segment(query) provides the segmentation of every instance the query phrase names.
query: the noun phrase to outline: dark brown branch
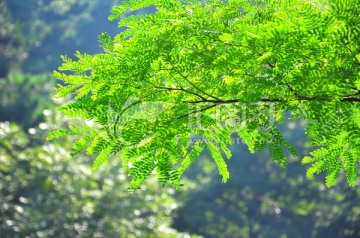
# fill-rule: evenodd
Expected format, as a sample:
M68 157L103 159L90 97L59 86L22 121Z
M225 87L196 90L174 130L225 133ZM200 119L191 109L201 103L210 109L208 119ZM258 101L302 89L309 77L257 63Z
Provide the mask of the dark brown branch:
M276 102L287 103L295 101L333 101L329 99L331 98L312 97L302 96L297 96L295 100L272 99L265 98L255 101L244 101L239 99L225 100L212 100L192 101L184 101L184 102L196 104L199 103L214 103L215 105L224 104L238 103L240 102L247 103L254 102L252 103L261 102ZM346 96L342 98L341 102L360 102L360 98L353 97L349 96Z
M340 101L345 102L360 102L360 98L349 97L345 97Z

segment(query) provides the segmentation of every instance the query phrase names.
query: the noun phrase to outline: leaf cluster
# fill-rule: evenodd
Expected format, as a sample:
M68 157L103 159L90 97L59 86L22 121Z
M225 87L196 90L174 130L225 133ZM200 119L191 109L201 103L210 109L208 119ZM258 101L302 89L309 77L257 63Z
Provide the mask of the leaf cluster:
M360 7L356 0L336 1L251 1L239 0L225 1L129 0L112 9L109 19L113 21L128 12L155 5L157 12L153 14L124 17L119 22L119 27L127 28L112 39L104 32L98 39L105 53L92 55L76 53L77 61L63 56L63 65L53 74L65 83L56 87L55 97L71 96L75 99L58 108L64 115L94 121L94 125L58 130L49 135L49 139L70 134L80 137L74 145L75 154L85 148L88 154L99 154L93 165L97 167L111 155L120 153L124 167L133 178L129 189L137 189L152 173L156 174L160 183L164 185L169 182L177 188L181 187L180 178L182 174L206 148L212 156L224 183L229 177L226 160L232 156L228 147L232 142L230 136L236 131L251 152L268 149L272 159L282 167L286 166L288 153L297 156L296 152L280 133L278 127L284 120L286 111L292 111L292 118L308 120L307 134L313 145L321 147L303 159L303 163L312 163L308 176L328 169L327 186L333 185L341 168L345 168L350 186L355 184L359 157L360 70L360 28L358 19ZM189 142L194 138L200 138L192 146Z

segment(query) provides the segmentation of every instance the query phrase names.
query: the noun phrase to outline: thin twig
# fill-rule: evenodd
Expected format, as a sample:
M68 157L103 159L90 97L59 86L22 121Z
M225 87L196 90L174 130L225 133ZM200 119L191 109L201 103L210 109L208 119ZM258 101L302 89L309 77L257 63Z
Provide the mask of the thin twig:
M180 72L177 73L181 76L190 84L196 89L206 95L219 101L220 101L222 100L214 96L207 93L199 88L189 80L188 80L187 76L182 75Z
M202 99L203 100L208 100L199 94L188 90L183 88L177 88L165 87L155 86L156 89L162 89L169 90L178 91L182 91L188 93L189 93L198 97Z
M195 110L189 113L183 115L176 118L174 119L177 120L178 120L184 117L186 117L195 113L202 112L206 110L210 109L218 105L216 104L212 104L214 105L211 105L207 107L203 108L199 110Z

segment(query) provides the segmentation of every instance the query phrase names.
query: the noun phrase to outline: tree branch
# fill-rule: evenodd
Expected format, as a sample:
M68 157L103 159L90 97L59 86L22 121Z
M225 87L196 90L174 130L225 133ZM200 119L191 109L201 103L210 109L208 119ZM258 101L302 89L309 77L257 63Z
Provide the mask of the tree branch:
M273 99L263 98L259 100L255 101L244 101L240 99L224 100L211 100L191 101L184 101L184 102L196 104L199 103L214 103L215 105L224 104L229 104L242 102L245 103L254 102L252 103L261 102L276 102L287 103L295 101L332 101L330 98L312 97L303 96L297 95L295 100L284 100L279 98ZM341 100L341 102L360 102L360 98L355 97L349 96L344 96Z

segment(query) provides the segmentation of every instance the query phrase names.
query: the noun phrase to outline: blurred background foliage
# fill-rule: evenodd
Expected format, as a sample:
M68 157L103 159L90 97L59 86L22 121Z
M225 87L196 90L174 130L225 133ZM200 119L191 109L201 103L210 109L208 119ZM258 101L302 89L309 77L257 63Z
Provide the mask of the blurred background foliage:
M77 50L91 54L101 52L96 39L103 31L113 36L120 31L115 24L107 21L109 10L121 1L81 0L5 0L0 2L0 218L0 237L195 237L310 237L360 237L360 189L358 184L350 189L344 180L333 188L327 190L321 176L309 180L304 177L306 169L297 158L289 157L289 165L285 171L270 161L266 152L250 156L246 147L234 139L233 158L228 161L232 178L225 184L221 183L213 163L208 159L209 155L204 153L197 160L196 165L185 174L185 188L180 191L160 187L152 180L133 195L127 192L128 180L120 165L119 155L96 171L91 170L92 159L84 155L74 158L70 158L71 138L45 143L45 137L51 129L67 123L66 119L55 113L56 102L51 100L52 87L57 83L50 74L61 64L60 55L72 56ZM295 145L301 156L312 150L304 138L303 123L290 121L281 127L290 143ZM151 13L152 8L139 13Z

